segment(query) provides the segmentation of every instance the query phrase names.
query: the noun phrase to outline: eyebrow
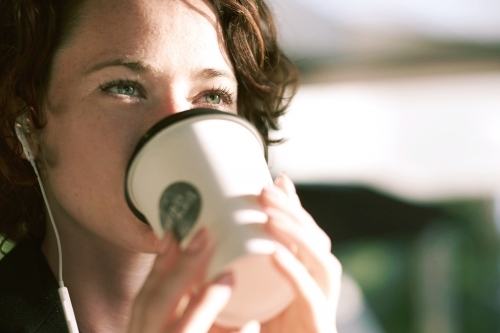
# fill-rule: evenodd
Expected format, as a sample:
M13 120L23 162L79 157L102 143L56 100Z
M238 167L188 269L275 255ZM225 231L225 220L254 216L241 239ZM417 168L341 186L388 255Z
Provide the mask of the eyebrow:
M112 67L123 66L128 68L135 72L142 72L153 71L152 66L148 65L141 61L130 61L123 59L116 59L108 61L102 62L95 65L84 71L84 74L87 75L107 67Z
M88 75L92 73L108 67L114 67L123 66L128 68L135 72L151 72L156 71L153 67L139 60L137 61L132 61L124 59L119 58L99 63L85 70L83 74ZM195 73L194 77L208 80L221 77L227 78L236 82L237 81L233 73L229 71L221 70L213 68L205 68Z
M196 76L203 79L212 79L222 77L224 77L234 81L237 81L233 73L228 71L220 70L212 68L206 68L201 70L194 76Z

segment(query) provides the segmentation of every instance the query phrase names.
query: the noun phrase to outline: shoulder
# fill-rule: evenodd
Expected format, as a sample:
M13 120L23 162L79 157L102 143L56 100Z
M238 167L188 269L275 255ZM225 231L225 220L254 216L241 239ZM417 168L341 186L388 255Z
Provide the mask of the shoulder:
M6 255L0 261L0 309L0 332L67 332L63 312L57 291L58 284L44 257L38 244L24 241L18 244Z

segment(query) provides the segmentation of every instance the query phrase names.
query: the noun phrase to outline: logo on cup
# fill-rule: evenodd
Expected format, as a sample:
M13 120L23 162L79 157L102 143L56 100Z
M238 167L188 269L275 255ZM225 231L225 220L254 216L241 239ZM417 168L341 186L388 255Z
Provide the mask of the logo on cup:
M172 230L178 240L182 240L186 235L197 220L200 211L201 203L201 198L195 187L188 183L184 182L178 182L169 186L163 193L160 202L160 217L162 225L165 231Z

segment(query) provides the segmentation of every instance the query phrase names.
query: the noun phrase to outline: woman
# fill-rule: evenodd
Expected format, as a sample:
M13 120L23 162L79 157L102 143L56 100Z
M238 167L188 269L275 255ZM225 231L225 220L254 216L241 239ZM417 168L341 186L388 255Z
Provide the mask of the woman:
M12 1L2 0L0 7L1 24L0 67L2 81L0 86L2 199L0 233L20 244L1 261L12 265L14 272L1 272L0 285L15 285L14 279L27 279L22 272L34 265L41 270L48 265L52 274L46 287L46 300L53 296L58 266L57 245L32 171L24 159L13 131L16 118L26 112L28 141L36 159L62 243L64 281L69 290L80 332L231 332L212 323L230 296L232 280L230 273L223 274L210 283L203 283L202 278L214 245L208 232L202 229L184 252L169 234L160 241L149 227L135 217L126 204L123 187L126 165L139 138L152 125L165 116L196 107L208 107L243 115L257 126L269 143L268 130L274 128L287 103L287 96L296 89L295 69L277 47L270 12L261 0L162 0ZM292 183L286 176L280 176L274 186L264 189L259 199L268 216L267 230L294 253L278 251L274 257L276 265L295 287L298 296L291 306L261 327L253 321L236 332L334 332L336 304L339 290L340 265L330 253L330 241L301 207ZM60 306L49 311L41 305L20 307L37 320L25 319L25 330L56 331L49 323L61 321ZM0 332L14 327L20 300L14 297L0 307L7 309L0 325ZM34 264L20 262L21 252L30 258L43 258ZM7 290L15 295L17 287Z

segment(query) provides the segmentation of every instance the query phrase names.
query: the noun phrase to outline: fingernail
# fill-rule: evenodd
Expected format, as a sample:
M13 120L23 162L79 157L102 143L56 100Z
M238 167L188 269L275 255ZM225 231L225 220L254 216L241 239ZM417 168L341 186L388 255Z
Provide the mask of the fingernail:
M296 189L294 184L290 177L285 173L284 172L281 174L281 178L283 182L283 183L289 192L294 193L296 193Z
M281 172L279 176L276 178L274 183L277 184L282 183L284 180L285 173L283 172Z
M226 272L219 275L219 276L215 278L214 282L217 284L227 285L232 286L234 282L232 272Z
M207 242L206 236L207 232L205 228L201 228L196 234L190 242L187 248L186 247L186 252L195 253L196 253L202 250L205 246Z

